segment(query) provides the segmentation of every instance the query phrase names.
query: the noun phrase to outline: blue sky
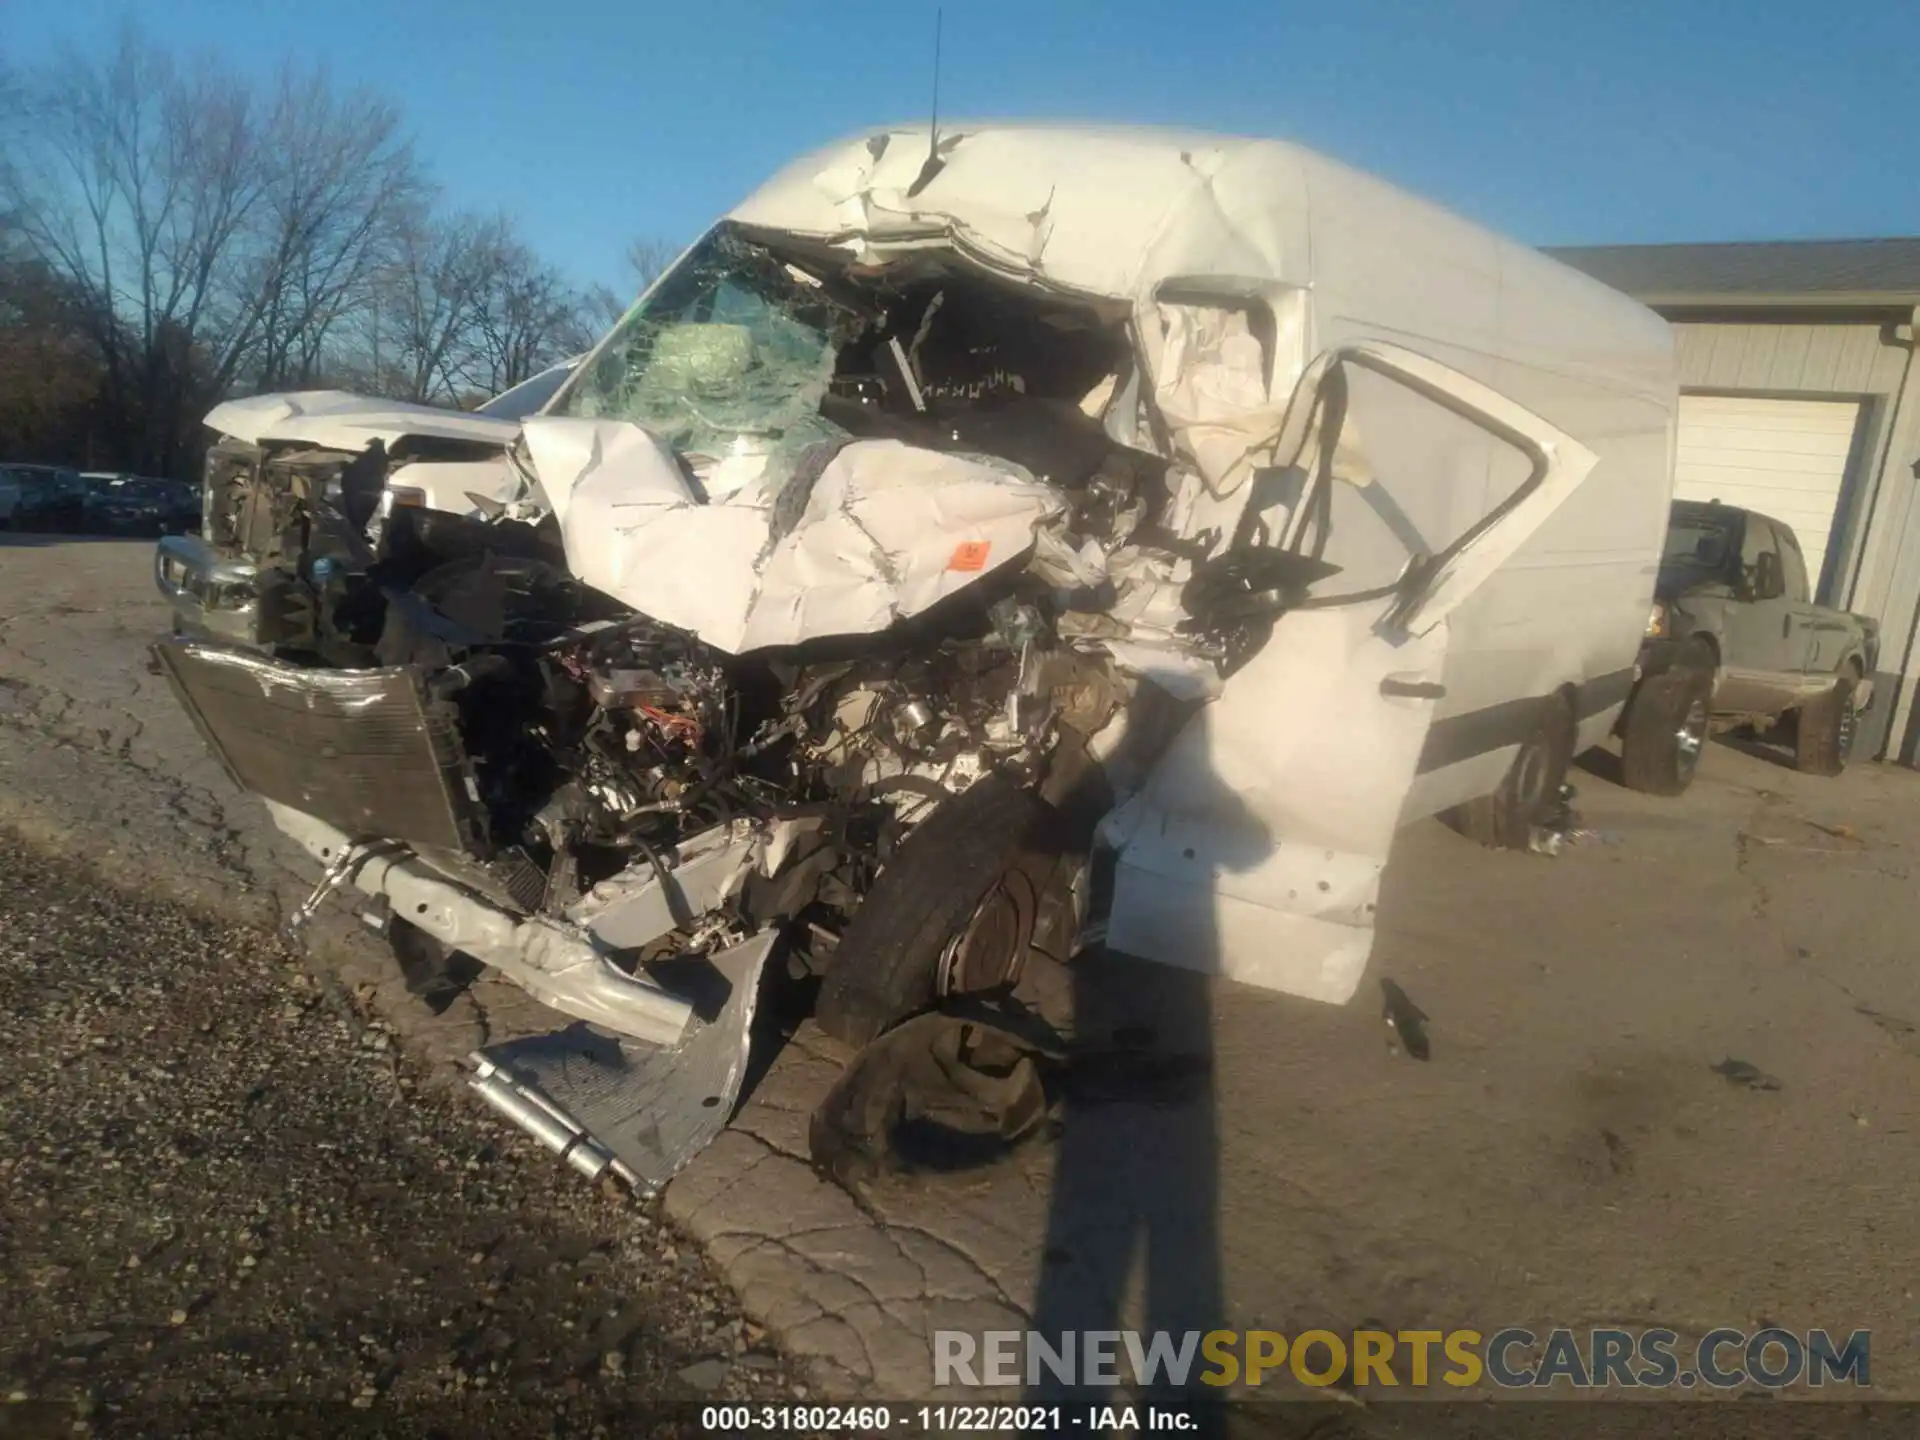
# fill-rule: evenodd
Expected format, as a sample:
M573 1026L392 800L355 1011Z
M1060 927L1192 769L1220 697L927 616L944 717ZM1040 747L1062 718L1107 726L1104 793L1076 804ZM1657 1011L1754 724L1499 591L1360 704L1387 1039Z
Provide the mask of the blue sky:
M1146 0L946 3L941 110L954 117L1067 117L1163 123L1297 139L1530 242L1546 244L1920 234L1920 125L1914 122L1920 5L1889 0L1837 5L1816 0L1526 0L1185 4ZM620 280L619 254L633 235L685 241L793 153L840 134L925 113L929 102L934 3L799 3L483 0L0 0L0 55L19 61L45 57L61 41L100 48L128 15L186 50L210 45L266 72L287 54L326 61L339 81L358 80L403 98L419 148L456 203L512 211L536 247L581 280Z

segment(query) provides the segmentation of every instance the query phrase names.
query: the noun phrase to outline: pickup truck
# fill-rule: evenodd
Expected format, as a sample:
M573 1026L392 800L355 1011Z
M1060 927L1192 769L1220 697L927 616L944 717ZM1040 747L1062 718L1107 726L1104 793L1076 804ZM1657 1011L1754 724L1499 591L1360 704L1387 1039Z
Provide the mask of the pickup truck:
M1675 501L1639 662L1641 674L1621 722L1624 779L1630 787L1661 795L1680 795L1692 781L1707 735L1744 726L1791 741L1798 770L1837 776L1847 761L1858 714L1870 705L1878 642L1877 623L1870 618L1816 604L1810 598L1807 569L1798 540L1788 525L1758 513L1714 502Z

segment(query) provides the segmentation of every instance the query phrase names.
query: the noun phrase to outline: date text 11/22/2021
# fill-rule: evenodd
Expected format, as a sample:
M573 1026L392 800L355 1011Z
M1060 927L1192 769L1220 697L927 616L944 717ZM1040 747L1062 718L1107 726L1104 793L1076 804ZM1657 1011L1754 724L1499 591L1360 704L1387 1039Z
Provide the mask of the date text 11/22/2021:
M755 1432L876 1434L899 1430L901 1434L1012 1433L1058 1434L1075 1431L1097 1434L1144 1432L1178 1433L1198 1429L1198 1417L1181 1408L1155 1405L907 1405L903 1404L831 1405L785 1404L706 1406L701 1411L701 1429L712 1434L741 1434Z

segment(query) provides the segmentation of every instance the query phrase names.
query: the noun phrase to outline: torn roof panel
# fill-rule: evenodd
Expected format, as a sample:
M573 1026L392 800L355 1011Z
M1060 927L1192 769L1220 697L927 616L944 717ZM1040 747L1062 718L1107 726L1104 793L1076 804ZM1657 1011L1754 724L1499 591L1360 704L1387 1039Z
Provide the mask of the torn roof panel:
M857 235L876 241L957 228L964 239L1012 269L1036 267L1055 283L1091 294L1131 299L1151 277L1147 252L1164 232L1186 230L1217 243L1217 221L1207 220L1207 189L1225 168L1255 171L1275 202L1265 207L1279 229L1293 228L1305 205L1292 148L1269 142L1141 129L1046 126L976 126L958 123L942 126L941 170L911 195L928 159L928 130L903 128L845 140L799 159L737 207L730 217L745 224L817 236ZM1229 166L1234 157L1254 157L1256 165Z
M1658 317L1583 274L1387 183L1289 142L1147 127L1060 124L947 122L942 125L941 167L911 196L929 156L925 125L887 127L839 141L800 158L743 201L728 217L745 225L882 251L893 243L934 242L949 233L1013 273L1036 273L1061 287L1141 306L1164 281L1223 276L1269 287L1311 287L1316 316L1343 317L1362 334L1374 334L1384 313L1398 332L1458 339L1460 307L1431 292L1435 270L1457 271L1475 295L1514 286L1524 302L1497 305L1504 353L1550 356L1575 331L1582 368L1618 374L1637 389L1663 382L1655 372L1671 368L1671 338ZM1484 322L1476 317L1464 329L1479 344ZM1315 328L1313 349L1334 342Z

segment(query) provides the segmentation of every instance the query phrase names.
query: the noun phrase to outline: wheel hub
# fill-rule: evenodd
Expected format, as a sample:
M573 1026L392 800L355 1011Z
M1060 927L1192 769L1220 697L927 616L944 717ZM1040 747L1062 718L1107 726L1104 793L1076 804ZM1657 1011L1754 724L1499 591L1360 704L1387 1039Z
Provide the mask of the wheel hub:
M1707 714L1704 701L1695 700L1689 707L1674 735L1681 768L1683 772L1689 771L1696 765L1706 738Z
M1033 935L1037 901L1032 881L1020 871L1008 871L982 900L958 935L948 944L942 956L936 983L937 993L943 997L993 989L1017 979Z

